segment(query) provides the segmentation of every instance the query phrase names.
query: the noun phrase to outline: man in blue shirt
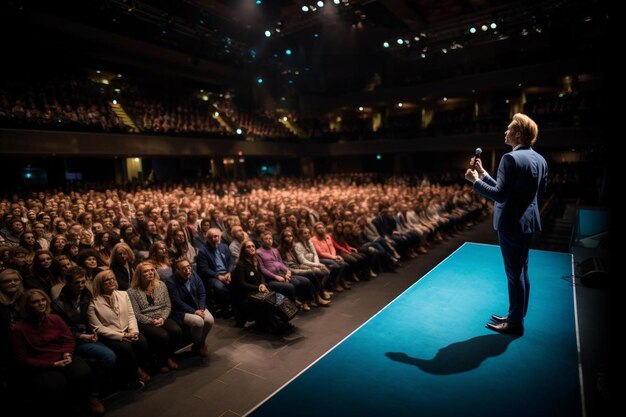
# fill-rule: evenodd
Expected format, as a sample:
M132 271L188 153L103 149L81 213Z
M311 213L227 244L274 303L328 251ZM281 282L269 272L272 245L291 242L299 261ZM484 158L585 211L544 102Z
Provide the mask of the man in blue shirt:
M196 262L197 271L204 284L208 294L214 294L216 306L220 315L227 316L231 313L231 293L230 289L231 279L231 273L235 266L233 261L231 252L227 245L221 242L221 230L212 227L207 233L206 245L200 246Z

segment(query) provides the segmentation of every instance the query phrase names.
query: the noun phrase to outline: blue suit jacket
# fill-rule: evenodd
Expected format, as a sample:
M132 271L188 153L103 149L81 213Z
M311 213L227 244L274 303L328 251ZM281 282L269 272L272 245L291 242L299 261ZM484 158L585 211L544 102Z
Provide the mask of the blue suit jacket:
M541 230L541 225L537 197L539 192L544 193L546 188L548 168L545 159L530 147L526 146L503 155L499 165L496 180L487 175L481 180L477 180L474 184L475 191L495 201L494 226L496 230L513 232L530 233Z
M216 271L215 253L209 245L205 243L199 250L196 262L197 271L201 279L206 283L209 278L213 278L217 279L218 275ZM234 268L231 251L225 243L220 243L217 247L217 251L223 262L228 272L231 272Z
M191 279L192 287L195 291L193 295L187 288L184 280L175 275L168 277L165 281L171 301L172 307L171 316L179 325L184 325L184 314L194 314L196 310L204 310L206 307L206 294L204 286L197 274L193 272Z

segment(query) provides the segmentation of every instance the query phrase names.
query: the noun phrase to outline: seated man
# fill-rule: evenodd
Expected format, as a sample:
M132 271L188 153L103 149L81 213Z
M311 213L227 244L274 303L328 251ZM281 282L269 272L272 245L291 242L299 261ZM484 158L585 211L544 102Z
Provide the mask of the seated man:
M200 247L196 263L197 272L204 284L207 293L214 293L217 314L220 314L226 317L230 316L231 306L231 292L230 288L231 278L231 273L235 266L232 260L232 255L227 245L221 242L221 231L215 228L211 228L207 233L207 239L206 244Z
M196 273L193 270L189 261L185 258L180 258L175 262L174 275L166 279L165 281L172 304L172 309L170 315L181 327L189 327L193 344L192 349L202 357L206 357L209 353L206 339L214 323L214 319L210 312L206 309L206 295L203 283Z

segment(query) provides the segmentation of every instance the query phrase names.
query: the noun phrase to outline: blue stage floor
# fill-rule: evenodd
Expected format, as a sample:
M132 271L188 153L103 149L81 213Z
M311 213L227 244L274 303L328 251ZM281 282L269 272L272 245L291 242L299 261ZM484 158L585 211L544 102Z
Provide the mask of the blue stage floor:
M412 416L488 417L493 416L554 416L581 417L581 401L571 255L553 252L530 251L531 294L524 336L518 338L494 333L484 327L492 314L506 314L508 303L506 279L498 246L466 243L376 315L271 397L247 415L254 417L267 417Z

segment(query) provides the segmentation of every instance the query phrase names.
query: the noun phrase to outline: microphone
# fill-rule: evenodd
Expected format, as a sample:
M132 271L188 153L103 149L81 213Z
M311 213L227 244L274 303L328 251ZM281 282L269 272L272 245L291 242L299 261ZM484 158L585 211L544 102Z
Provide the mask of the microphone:
M477 160L479 159L482 152L482 149L480 148L476 148L475 153L475 160L473 165L472 170L475 170L476 168Z

